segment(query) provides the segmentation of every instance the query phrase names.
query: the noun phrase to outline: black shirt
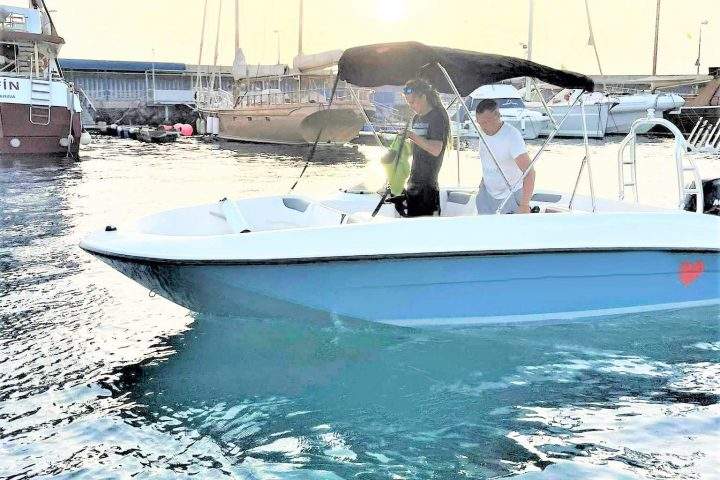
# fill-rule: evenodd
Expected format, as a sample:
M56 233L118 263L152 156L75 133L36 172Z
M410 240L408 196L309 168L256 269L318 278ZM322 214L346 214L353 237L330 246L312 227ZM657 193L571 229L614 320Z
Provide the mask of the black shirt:
M441 167L449 133L449 124L446 116L436 107L424 115L415 115L412 124L412 130L421 136L429 140L438 140L443 141L443 146L439 156L434 156L417 145L413 143L412 149L413 157L411 172L408 182L408 186L429 186L438 189L438 175Z

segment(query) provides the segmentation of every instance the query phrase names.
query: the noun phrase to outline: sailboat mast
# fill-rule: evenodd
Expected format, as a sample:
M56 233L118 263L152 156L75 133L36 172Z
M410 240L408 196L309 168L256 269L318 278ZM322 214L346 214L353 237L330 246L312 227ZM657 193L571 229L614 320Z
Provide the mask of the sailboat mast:
M660 12L661 0L657 0L656 11L655 32L654 39L653 62L652 71L652 75L655 76L657 72L657 60L658 44L659 34Z
M201 86L201 71L202 57L204 42L206 22L208 0L205 0L204 4L202 25L201 30L201 36L200 40L199 55L197 65L197 70L196 89L200 90Z
M532 51L533 37L534 15L534 0L529 0L529 23L528 30L527 53L527 60L532 60Z
M217 74L217 66L219 47L219 40L222 15L222 0L219 1L216 32L215 45L214 57L213 66L213 72L211 76L211 88L214 89L215 87L215 81ZM219 86L222 87L222 85Z
M240 38L239 15L239 0L235 0L235 51L236 53L240 46Z
M300 0L299 5L299 28L298 51L298 55L302 55L303 53L303 0Z

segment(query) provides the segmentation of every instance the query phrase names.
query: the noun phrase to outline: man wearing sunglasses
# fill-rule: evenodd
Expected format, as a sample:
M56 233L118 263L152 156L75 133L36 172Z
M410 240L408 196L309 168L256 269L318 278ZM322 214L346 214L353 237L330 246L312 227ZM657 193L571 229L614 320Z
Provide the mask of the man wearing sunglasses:
M412 143L413 161L406 191L408 217L425 216L431 216L439 212L439 202L438 177L450 133L449 120L447 113L442 104L438 92L426 81L421 78L408 81L402 90L409 107L415 114L412 123L412 127L407 133L407 137Z

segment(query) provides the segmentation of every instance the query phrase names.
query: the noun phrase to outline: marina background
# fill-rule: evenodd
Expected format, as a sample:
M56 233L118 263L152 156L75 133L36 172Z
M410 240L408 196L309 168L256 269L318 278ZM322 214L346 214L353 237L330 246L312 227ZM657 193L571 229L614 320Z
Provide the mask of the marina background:
M338 2L331 0L306 0L304 51L310 53L365 44L413 39L431 45L443 45L525 58L528 22L528 0L494 1L379 0ZM158 61L196 63L201 29L203 2L198 0L106 2L87 0L56 0L52 5L55 21L67 40L62 56L69 58ZM589 0L594 36L605 74L650 74L652 67L656 0ZM713 0L662 0L660 21L658 74L694 74L700 22L711 20L704 28L701 73L707 73L707 66L720 65L720 50L712 46L720 43L720 31L717 27L717 3ZM543 64L590 74L599 74L589 38L584 2L580 0L536 0L533 60ZM241 2L240 43L250 64L273 64L277 62L277 41L279 35L280 63L290 63L297 52L297 0L270 0L266 2ZM234 21L232 4L224 5L219 63L230 66L234 57ZM214 26L219 2L210 0L208 18ZM206 45L212 45L214 30L206 30ZM205 63L212 63L212 50L206 49Z

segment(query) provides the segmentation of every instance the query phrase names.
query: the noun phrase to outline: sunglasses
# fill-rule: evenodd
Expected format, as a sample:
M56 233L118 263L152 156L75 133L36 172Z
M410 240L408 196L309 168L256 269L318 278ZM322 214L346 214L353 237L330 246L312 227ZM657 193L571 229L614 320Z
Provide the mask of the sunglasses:
M432 87L425 87L421 85L416 87L410 86L404 86L402 91L405 95L409 95L415 93L419 93L424 94L430 91Z

